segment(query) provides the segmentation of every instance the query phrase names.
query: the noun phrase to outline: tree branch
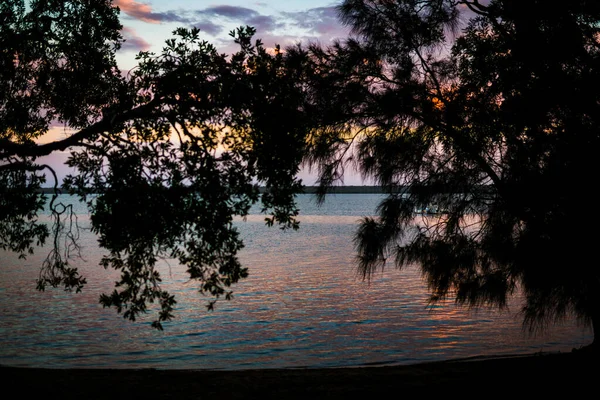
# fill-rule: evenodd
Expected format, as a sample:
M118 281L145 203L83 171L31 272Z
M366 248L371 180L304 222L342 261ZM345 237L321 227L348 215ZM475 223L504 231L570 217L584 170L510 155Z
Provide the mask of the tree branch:
M16 154L21 157L39 157L48 155L56 151L60 151L65 150L71 147L80 146L85 140L90 139L103 132L110 131L114 126L136 118L147 117L153 109L161 104L161 99L157 98L143 105L116 115L106 116L99 121L83 129L64 139L41 145L37 145L29 143L25 144L15 143L9 140L0 140L0 147L2 147L0 154L0 160Z
M456 4L463 4L467 6L472 12L481 16L489 16L489 12L488 11L489 7L482 5L478 0L474 0L472 1L460 1Z

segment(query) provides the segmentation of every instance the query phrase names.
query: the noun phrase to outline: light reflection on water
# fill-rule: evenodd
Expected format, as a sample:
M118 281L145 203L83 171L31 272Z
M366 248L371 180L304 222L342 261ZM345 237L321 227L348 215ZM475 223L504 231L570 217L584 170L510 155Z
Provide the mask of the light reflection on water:
M389 270L376 274L370 282L365 282L356 275L352 237L358 219L373 212L380 195L334 195L319 209L309 196L300 196L301 230L294 232L265 227L262 215L250 215L245 222L237 221L246 245L239 258L250 269L250 276L234 287L234 300L218 302L215 312L205 311L206 299L199 295L193 282L187 280L184 272L172 261L161 266L166 288L175 294L178 301L175 321L165 324L165 331L157 332L149 327L151 317L134 323L124 320L111 309L103 309L98 303L98 294L111 290L117 274L97 266L102 255L88 229L89 222L79 209L84 260L77 263L89 282L82 294L69 294L56 289L41 293L35 291L35 282L43 251L23 262L11 254L0 253L0 365L51 367L241 369L248 368L315 367L400 364L491 354L512 354L545 351L567 351L591 342L591 332L579 328L571 321L553 328L544 336L532 338L523 333L517 314L518 298L513 299L511 312L488 310L473 312L445 303L427 310L427 291L417 270Z

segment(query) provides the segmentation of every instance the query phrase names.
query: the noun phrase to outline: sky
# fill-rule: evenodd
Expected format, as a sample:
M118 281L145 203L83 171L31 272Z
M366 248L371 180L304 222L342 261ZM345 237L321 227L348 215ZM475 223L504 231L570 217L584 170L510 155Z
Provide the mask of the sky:
M261 39L265 47L271 48L278 44L283 48L298 42L317 42L323 45L327 45L337 38L342 39L348 36L348 28L341 25L338 21L336 7L341 0L212 0L113 0L113 4L121 8L120 19L123 26L122 34L125 40L124 44L117 54L117 61L120 69L125 72L136 66L135 56L141 51L160 52L166 40L173 37L173 31L179 27L196 27L200 29L202 38L216 46L220 53L231 54L237 50L237 46L229 35L230 31L238 27L249 25L255 27L257 31L255 38ZM55 153L40 160L54 167L60 180L71 171L63 165L69 153ZM41 142L45 142L63 138L70 133L62 127L54 127L51 131ZM347 185L360 185L364 184L358 175L349 174L343 183ZM307 186L315 183L315 175L303 170L299 175Z
M239 26L251 25L257 29L256 38L260 38L266 47L274 47L277 43L283 47L299 42L318 42L325 45L335 38L342 38L347 36L348 29L338 22L336 7L341 0L266 0L260 1L220 0L140 0L112 0L120 8L125 44L118 54L118 61L121 68L127 70L135 65L134 57L140 50L160 52L165 40L172 37L173 30L178 27L196 27L200 29L202 38L214 44L221 53L231 54L237 49L228 33Z

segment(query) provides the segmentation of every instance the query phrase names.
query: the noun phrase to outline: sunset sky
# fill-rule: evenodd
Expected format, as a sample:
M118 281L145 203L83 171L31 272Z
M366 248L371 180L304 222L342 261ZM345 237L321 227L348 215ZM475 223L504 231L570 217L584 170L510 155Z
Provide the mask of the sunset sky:
M262 39L265 47L272 47L279 43L283 48L299 41L306 42L316 41L325 45L335 38L347 37L347 29L338 22L336 7L341 0L274 0L252 1L230 0L189 0L153 1L116 0L112 2L121 9L121 20L126 41L119 54L119 63L122 69L130 69L134 64L134 57L137 52L144 50L159 52L165 40L172 37L173 30L178 27L199 27L203 38L214 44L223 53L229 54L237 49L229 35L230 31L240 26L251 25L257 29L256 38Z
M342 0L264 0L260 1L224 0L112 0L121 10L120 19L123 26L123 35L126 41L117 54L117 60L121 71L127 71L136 65L135 56L140 51L160 52L166 40L173 37L172 32L179 27L200 27L202 37L217 47L220 53L230 54L238 49L229 34L231 30L241 26L250 25L257 29L256 39L260 38L266 47L273 47L277 44L284 48L297 42L317 42L325 46L336 38L345 38L349 30L338 22L336 7ZM54 167L60 180L69 172L64 163L68 156L68 152L58 152L39 160ZM54 126L49 134L39 141L46 142L62 138L70 134L64 127ZM344 184L351 185L362 184L360 177L349 175ZM314 176L304 171L301 175L306 185L314 184Z

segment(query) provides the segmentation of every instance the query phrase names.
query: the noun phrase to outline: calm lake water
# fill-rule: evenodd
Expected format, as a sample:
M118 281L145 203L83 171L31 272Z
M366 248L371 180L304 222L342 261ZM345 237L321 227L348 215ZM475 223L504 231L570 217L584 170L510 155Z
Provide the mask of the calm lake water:
M317 208L311 195L299 195L301 229L295 233L265 227L262 215L254 214L238 224L247 245L239 257L250 270L250 276L234 287L234 300L220 301L213 312L206 311L207 299L198 294L194 283L188 281L183 270L174 261L161 265L165 285L177 297L176 320L165 324L162 333L150 328L151 317L135 322L126 321L112 309L103 309L98 303L99 293L111 291L117 274L97 266L102 254L89 230L85 208L78 203L83 259L75 262L89 281L82 294L72 294L59 290L35 291L35 280L47 250L42 249L26 260L19 260L12 254L0 251L0 365L60 368L88 368L233 369L299 367L325 367L405 364L477 356L566 351L591 343L591 331L578 327L573 320L552 328L543 335L532 337L522 330L519 314L519 297L514 298L508 311L481 309L473 312L449 302L427 309L427 291L418 270L388 270L376 274L369 283L356 276L352 238L360 216L372 215L381 196L374 194L339 194L328 197L324 205ZM63 202L74 202L67 196L60 196Z

